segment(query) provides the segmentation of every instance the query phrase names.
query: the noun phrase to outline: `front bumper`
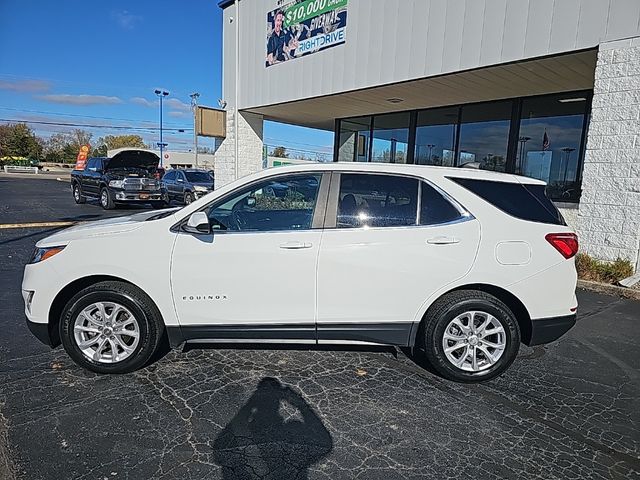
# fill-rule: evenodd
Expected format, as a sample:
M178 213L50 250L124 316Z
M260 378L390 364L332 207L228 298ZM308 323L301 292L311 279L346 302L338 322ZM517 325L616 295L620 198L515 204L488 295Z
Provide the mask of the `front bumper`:
M49 324L45 323L39 323L33 322L26 318L26 322L29 329L34 336L43 343L48 346L52 347L54 346L49 329Z
M205 191L194 191L193 193L196 199L198 199L210 193L211 193L212 190L209 190Z
M529 340L526 344L531 346L549 343L558 339L574 326L576 322L576 314L566 316L545 318L541 319L535 319L531 321L531 334Z
M114 192L114 200L118 202L142 202L159 201L166 200L165 195L160 191L148 191L132 192L124 190L118 190Z

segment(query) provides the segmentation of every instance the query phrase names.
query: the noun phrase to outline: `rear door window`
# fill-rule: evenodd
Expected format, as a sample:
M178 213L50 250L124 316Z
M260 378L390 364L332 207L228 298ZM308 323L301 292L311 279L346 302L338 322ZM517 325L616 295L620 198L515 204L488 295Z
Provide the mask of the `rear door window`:
M399 176L371 174L355 174L347 173L341 175L337 216L337 228L379 227L391 227L416 225L417 219L418 179Z
M534 222L561 225L566 225L561 214L545 193L546 185L526 184L475 179L447 177L451 180L466 188L505 213L520 219Z
M420 217L420 225L434 225L452 222L458 220L463 217L462 213L436 189L423 181L421 188Z

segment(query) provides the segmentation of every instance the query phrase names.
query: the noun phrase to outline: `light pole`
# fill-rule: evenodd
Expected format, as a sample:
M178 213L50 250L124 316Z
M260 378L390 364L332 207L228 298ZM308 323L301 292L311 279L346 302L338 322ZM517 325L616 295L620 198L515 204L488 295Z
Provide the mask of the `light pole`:
M521 174L522 172L522 167L524 162L525 156L526 143L530 140L531 140L531 137L524 136L520 136L522 137L519 137L520 148L519 163L518 168L516 172L517 173Z
M431 165L432 159L432 151L435 146L435 144L427 144L427 146L429 150L428 164Z
M568 171L568 167L570 158L572 152L576 150L577 149L569 147L565 147L560 150L566 154L563 181L563 188L566 188L566 180Z
M163 148L167 145L163 143L163 124L162 120L163 110L163 97L169 96L169 92L164 90L157 89L153 92L159 97L160 101L159 103L160 105L160 141L158 144L160 148L160 167L164 166L163 165Z
M198 135L196 125L197 122L196 117L197 113L198 99L200 95L198 92L193 92L195 93L190 94L191 100L191 105L194 117L194 142L195 158L195 162L196 168L198 165Z

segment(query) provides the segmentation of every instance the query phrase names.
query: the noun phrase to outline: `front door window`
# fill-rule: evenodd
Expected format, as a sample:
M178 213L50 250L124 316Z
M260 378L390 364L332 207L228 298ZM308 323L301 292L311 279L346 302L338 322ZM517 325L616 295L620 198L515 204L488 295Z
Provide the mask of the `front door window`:
M215 204L208 209L208 216L213 229L225 231L268 231L291 230L305 230L311 228L321 178L321 174L314 174L274 179L263 182L244 190L219 204Z

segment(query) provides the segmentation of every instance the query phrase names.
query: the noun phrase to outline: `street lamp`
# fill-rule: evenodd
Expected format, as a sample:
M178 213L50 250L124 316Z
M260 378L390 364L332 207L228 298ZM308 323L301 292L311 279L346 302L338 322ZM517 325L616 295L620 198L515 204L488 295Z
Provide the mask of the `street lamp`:
M429 148L428 164L431 165L432 163L432 152L433 148L437 145L433 144L427 144L428 150Z
M198 134L196 126L196 116L198 103L198 99L200 95L198 92L193 92L195 93L190 94L191 100L191 105L194 117L194 142L195 158L195 162L196 168L198 165Z
M520 136L519 139L520 147L519 164L517 170L516 168L517 173L522 173L524 160L525 160L525 154L526 144L530 139L531 141L531 137L524 136Z
M157 89L153 92L159 97L160 101L160 140L158 144L160 148L160 167L164 166L163 165L163 149L167 144L163 143L163 124L162 120L163 110L162 105L163 97L169 96L169 92L164 90Z

